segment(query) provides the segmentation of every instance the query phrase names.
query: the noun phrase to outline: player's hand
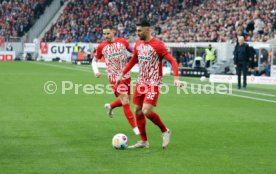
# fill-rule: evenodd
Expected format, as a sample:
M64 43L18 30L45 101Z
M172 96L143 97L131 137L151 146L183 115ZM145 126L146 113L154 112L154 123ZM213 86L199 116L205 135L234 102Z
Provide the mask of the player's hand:
M236 64L234 64L234 68L236 68Z
M176 78L175 76L174 81L174 86L178 87L182 87L183 85L177 76Z
M122 72L116 80L116 85L120 85L119 84L122 80L123 76Z
M95 74L96 78L100 78L102 74L101 73L97 73Z

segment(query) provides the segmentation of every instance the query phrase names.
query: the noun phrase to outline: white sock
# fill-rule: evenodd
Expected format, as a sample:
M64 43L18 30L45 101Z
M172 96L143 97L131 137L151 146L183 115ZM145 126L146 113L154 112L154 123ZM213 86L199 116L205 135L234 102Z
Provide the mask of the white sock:
M136 135L140 135L140 133L138 127L134 127L136 128L133 128L133 130L135 134Z

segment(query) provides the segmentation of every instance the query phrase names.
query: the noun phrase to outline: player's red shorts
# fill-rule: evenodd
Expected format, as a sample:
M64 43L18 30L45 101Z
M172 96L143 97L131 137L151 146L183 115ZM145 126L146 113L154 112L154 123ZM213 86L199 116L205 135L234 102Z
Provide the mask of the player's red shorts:
M117 86L116 83L117 82L110 82L112 89L113 90L116 97L117 97L121 94L123 94L127 93L129 96L131 91L130 88L132 87L130 86L131 80L131 78L127 78L129 79L122 80Z
M136 86L133 98L133 103L140 106L143 106L143 103L151 104L151 105L155 106L157 105L158 97L160 92L159 91L159 87L157 86L152 86L142 85L137 83Z

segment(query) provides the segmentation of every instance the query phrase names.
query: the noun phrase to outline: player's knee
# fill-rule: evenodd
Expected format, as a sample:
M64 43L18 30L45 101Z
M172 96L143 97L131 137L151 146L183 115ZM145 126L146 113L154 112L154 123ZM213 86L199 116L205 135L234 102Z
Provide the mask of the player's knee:
M123 105L129 104L129 99L127 98L123 98L121 101Z
M146 108L143 108L142 111L143 115L148 116L150 112L150 109Z
M129 99L128 95L124 95L120 96L120 99L123 105L128 104L129 104Z
M135 114L138 115L142 114L142 110L135 110Z
M141 107L135 107L135 114L140 114L138 115L142 114L142 110Z

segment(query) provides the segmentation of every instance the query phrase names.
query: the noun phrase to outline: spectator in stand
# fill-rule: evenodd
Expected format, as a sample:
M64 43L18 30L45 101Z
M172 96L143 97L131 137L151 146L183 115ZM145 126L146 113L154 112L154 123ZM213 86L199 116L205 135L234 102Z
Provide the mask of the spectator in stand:
M155 27L153 32L157 38L165 42L230 42L235 43L237 40L237 33L240 31L247 41L257 42L258 41L266 41L274 37L276 25L275 22L275 11L276 1L264 0L261 2L254 0L243 1L229 0L180 0L143 0L139 1L124 0L126 1L114 0L110 1L72 0L66 7L64 11L57 21L45 35L46 42L70 42L74 41L87 42L98 42L102 40L102 34L100 30L103 24L111 23L118 28L118 37L124 36L131 42L135 42L135 24L139 22L141 18L148 18Z
M32 26L39 17L44 11L44 10L48 4L49 5L52 1L53 0L31 0L11 1L7 1L3 0L5 1L0 1L0 36L3 36L7 38L16 37L20 37L24 35Z
M12 47L11 43L8 43L6 49L6 51L13 51L13 47Z
M112 2L104 1L76 0L72 0L68 4L63 13L58 19L57 21L45 35L44 38L49 42L59 41L62 42L70 42L74 41L87 42L96 42L101 41L102 37L101 31L96 29L102 27L103 24L110 23L118 27L118 35L119 37L123 36L128 38L133 41L135 40L136 23L140 21L143 18L148 18L152 24L157 24L154 31L155 35L162 33L161 26L163 22L180 12L187 3L190 7L201 4L202 0L191 0L180 3L179 0L162 1L154 0L142 0L138 2L129 0L122 1L118 0L113 0ZM63 33L58 29L64 29ZM175 39L174 37L169 40Z

